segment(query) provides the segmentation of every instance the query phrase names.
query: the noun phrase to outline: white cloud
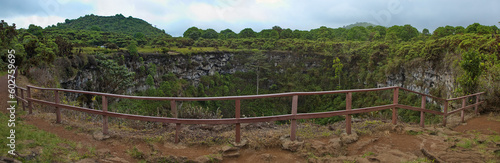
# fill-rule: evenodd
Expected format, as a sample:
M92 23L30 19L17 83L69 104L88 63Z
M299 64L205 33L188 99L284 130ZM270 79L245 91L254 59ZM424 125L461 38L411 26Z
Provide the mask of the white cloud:
M65 18L57 16L40 16L35 15L31 16L22 16L10 18L7 18L4 20L10 24L14 23L16 24L16 28L28 28L30 24L34 24L38 26L45 27L56 24L60 22L64 22Z

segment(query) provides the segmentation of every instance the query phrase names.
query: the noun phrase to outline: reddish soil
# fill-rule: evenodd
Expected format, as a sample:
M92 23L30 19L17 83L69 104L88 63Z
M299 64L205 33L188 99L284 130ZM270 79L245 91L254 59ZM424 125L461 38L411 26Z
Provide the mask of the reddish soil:
M181 144L175 144L168 142L161 142L149 144L143 141L135 140L124 138L117 138L113 137L109 139L101 141L95 140L91 134L79 132L75 130L69 130L64 127L68 126L64 124L56 124L52 121L31 115L27 115L22 117L27 124L33 125L40 129L57 135L58 137L75 142L79 142L84 146L79 153L83 154L87 152L88 147L94 147L96 151L103 150L109 150L112 158L121 158L118 160L111 160L108 156L105 160L97 159L103 162L138 162L126 152L134 147L134 146L146 155L159 156L172 156L185 157L192 160L200 156L217 153L218 147L202 147L185 146ZM241 149L241 156L237 158L225 158L222 162L260 162L258 160L266 162L280 162L287 163L299 161L300 162L304 162L305 160L291 152L282 150L278 148L274 148L270 149L265 149L256 151L251 149ZM0 106L3 108L7 108L9 104L6 103L8 95L7 88L7 76L2 76L0 79L0 98L1 102ZM4 109L0 109L4 113L9 113ZM268 158L269 155L273 157Z
M497 134L500 133L500 117L496 118L495 118L491 116L479 116L481 117L476 117L469 120L467 120L467 124L465 125L460 125L454 128L455 131L465 133L469 131L475 131L480 132L483 134L489 134L487 135L494 134L495 131Z
M126 151L135 146L141 151L147 155L160 156L182 156L192 160L200 156L217 153L218 146L212 147L201 146L199 147L185 146L168 142L161 142L150 144L139 140L113 137L103 141L96 141L91 134L79 132L75 130L67 130L65 124L55 124L49 120L31 115L27 115L23 117L25 122L35 126L42 130L56 134L58 137L80 143L85 146L92 146L98 151L101 149L106 149L110 151L112 156L131 162L135 162L139 161L130 156ZM410 160L416 157L424 157L420 150L423 147L432 151L444 150L447 144L444 144L444 139L437 136L432 136L424 137L417 135L408 135L404 133L400 134L391 132L387 132L360 137L358 141L352 144L348 145L348 151L347 156L358 156L372 152L379 153L380 158L389 158L396 155ZM277 148L255 150L247 148L243 148L240 152L240 156L236 158L224 158L223 162L281 162L285 163L298 162L306 162L305 158L302 157L297 154ZM485 134L491 134L500 133L500 118L496 118L491 116L480 116L468 120L466 124L455 127L455 131L464 133L475 130ZM1 107L7 108L7 76L0 77L0 93ZM383 152L394 151L394 149L405 153L404 154L398 153L390 155L383 155ZM2 112L7 113L6 109L0 109ZM382 163L387 160L381 159ZM83 151L88 148L82 148ZM394 162L401 162L397 160Z

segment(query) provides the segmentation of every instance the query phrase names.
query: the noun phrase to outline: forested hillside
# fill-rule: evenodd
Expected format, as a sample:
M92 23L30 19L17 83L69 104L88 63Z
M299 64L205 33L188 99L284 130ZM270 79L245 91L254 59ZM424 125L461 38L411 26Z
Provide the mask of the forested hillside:
M463 27L446 26L435 29L431 34L427 28L420 31L410 25L386 27L382 26L369 26L365 23L338 28L321 27L307 31L287 29L277 26L259 31L247 28L237 32L227 29L218 32L212 29L200 29L193 26L184 32L183 37L171 37L139 19L118 15L111 17L103 17L91 15L46 28L31 25L28 29L17 29L4 23L1 29L1 49L2 65L4 69L7 49L15 49L20 71L35 81L41 81L40 72L52 77L50 82L38 82L46 87L61 87L60 82L76 79L82 71L95 70L106 74L96 82L102 87L117 86L112 89L92 90L97 91L111 90L109 93L124 93L127 88L137 85L147 89L132 94L154 96L222 96L272 93L294 91L311 91L343 89L371 88L387 84L408 70L422 70L422 77L428 72L449 73L451 83L422 81L413 81L405 84L417 87L427 85L429 93L441 97L461 95L481 91L487 91L488 109L495 109L500 105L500 65L498 61L500 54L500 39L498 26L486 26L476 23ZM193 55L203 55L204 52L229 53L241 57L240 62L229 62L224 66L229 67L242 66L244 71L224 74L216 73L200 77L200 82L194 84L176 72L165 72L164 65L173 65L186 69L194 68L201 65L193 61ZM248 100L244 105L243 114L254 116L283 114L288 112L289 100L278 100L256 101ZM344 96L317 96L303 99L299 104L300 112L335 110L345 108ZM159 114L157 108L168 110L169 104L124 100L110 105L120 111L146 115ZM390 103L390 91L385 94L367 94L355 99L353 107L373 106ZM221 111L224 116L230 116L234 104L221 102L199 102L191 105ZM175 62L153 64L146 55L161 55L169 58L183 56L186 63ZM269 63L273 56L286 55L303 59L287 66ZM402 96L400 101L418 105L420 101L415 97ZM80 97L80 103L92 103L92 97ZM408 112L409 122L419 115ZM324 119L321 123L332 122L336 119ZM434 109L439 109L438 104L429 104ZM134 110L140 106L153 109ZM118 79L121 83L113 83ZM452 93L445 93L451 89Z

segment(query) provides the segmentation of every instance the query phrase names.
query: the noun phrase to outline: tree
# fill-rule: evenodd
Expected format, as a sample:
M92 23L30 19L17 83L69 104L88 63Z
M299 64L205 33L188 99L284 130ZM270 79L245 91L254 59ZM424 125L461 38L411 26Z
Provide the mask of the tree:
M119 47L114 43L107 43L103 45L105 46L105 47L109 49L119 49Z
M279 35L280 33L281 35L281 33L283 29L281 27L276 25L277 26L273 26L272 29L273 30L277 31Z
M98 76L96 80L96 85L97 90L96 91L109 93L120 94L125 92L129 87L133 86L133 78L135 73L130 71L123 65L118 65L115 60L106 59L102 59L105 57L100 56L96 56L98 57L97 62L99 64L98 68L101 75Z
M55 40L56 45L57 43L58 51L57 55L60 56L67 56L72 54L73 44L64 38L60 36L57 36Z
M239 34L239 38L254 38L256 35L254 31L250 28L246 28L242 30L241 30Z
M430 33L428 29L426 28L425 27L422 31L422 34L426 36L430 35Z
M230 29L224 29L226 30L222 30L219 35L219 39L226 39L233 38L237 38L237 34Z
M201 30L196 27L192 26L194 27L191 27L184 32L183 35L184 38L190 38L194 40L197 40L200 36L201 38Z
M465 28L461 26L456 26L455 29L455 34L461 34L465 33Z
M478 26L477 29L477 33L480 34L489 34L493 33L493 31L491 27L487 26L480 25L482 26Z
M209 39L217 39L218 37L218 33L213 29L208 29L206 30L205 30L201 36L202 38Z
M357 26L350 28L347 34L347 39L349 40L364 41L368 40L368 33L365 27L361 26Z
M140 40L144 38L145 36L142 32L138 32L134 34L134 38Z
M267 62L267 58L263 53L259 51L251 56L250 58L249 56L249 61L245 64L246 66L256 72L256 93L258 96L259 92L259 87L260 75L261 71L267 70L271 67L270 66L269 62Z
M42 38L43 36L42 30L44 30L39 26L37 26L33 24L30 24L28 29L27 32L36 36L39 38Z
M136 56L138 53L137 46L135 42L131 42L133 43L130 43L128 47L127 48L127 49L131 55Z
M474 93L477 91L478 83L478 79L481 74L482 70L481 63L481 59L480 54L476 51L469 51L462 54L462 59L459 64L460 66L465 72L458 80L463 90L461 91L465 94L469 94Z
M410 25L406 24L408 25L404 25L400 33L400 38L402 38L402 40L407 41L408 41L413 38L417 36L418 36L419 33L418 30Z
M154 80L152 75L150 74L149 74L146 80L146 84L150 86L154 86Z
M338 87L339 90L340 88L340 76L342 72L343 66L343 64L341 63L339 58L337 56L333 61L332 69L333 67L335 71L335 78L338 78L338 82L339 82L337 87Z
M279 34L276 30L268 29L264 29L260 32L259 33L259 37L262 38L270 38L277 39L279 38Z
M293 33L291 29L288 28L286 29L282 31L281 30L280 37L280 38L284 39L291 38L293 37Z

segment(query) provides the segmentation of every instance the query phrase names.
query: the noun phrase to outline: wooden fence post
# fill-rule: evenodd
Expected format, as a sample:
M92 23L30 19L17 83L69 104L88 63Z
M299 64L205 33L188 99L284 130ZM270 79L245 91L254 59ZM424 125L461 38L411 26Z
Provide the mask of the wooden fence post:
M240 123L236 123L235 130L235 141L236 143L240 143L241 139L241 133L240 129L241 127ZM238 99L236 100L235 101L235 116L236 120L239 120L240 118L240 100Z
M59 107L55 107L56 109L56 123L59 124L61 123L61 109ZM54 96L56 105L57 103L58 105L60 101L59 98L59 94L58 90L54 90Z
M447 114L448 102L448 100L446 100L444 104L443 114L444 112L443 119L443 126L446 126L447 116L448 112Z
M393 104L398 104L399 88L400 87L396 87L394 90L393 95ZM395 125L397 124L397 109L395 106L392 110L393 114L392 112L392 124Z
M462 103L461 118L461 122L464 123L465 122L464 119L464 112L466 105L466 100L467 98L466 97L462 99Z
M32 114L32 103L29 99L28 101L28 106L29 112L27 113ZM27 94L28 98L32 99L30 98L32 98L31 93L31 89L29 85L27 87Z
M16 105L19 106L19 102L18 97L19 97L18 88L17 86L14 86L14 92L16 99Z
M23 107L23 111L27 110L26 109L26 103L24 101L25 99L24 94L24 90L23 89L19 89L21 90L21 96L22 102L21 102Z
M477 105L479 102L479 95L476 95L476 101L475 105L476 103L475 110L475 114L478 114L478 105Z
M348 92L346 95L346 111L350 111L352 107L352 92ZM346 124L346 133L350 135L351 133L351 116L352 115L348 114L347 113L345 122Z
M171 111L173 118L178 118L178 114L176 102L175 100L171 100ZM181 126L181 124L180 123L176 123L175 141L175 143L179 143L179 137Z
M422 128L425 127L425 114L422 110L420 114L420 125ZM425 109L426 105L426 96L422 96L421 107L423 109Z
M290 139L291 141L295 141L296 140L296 136L297 124L295 117L293 117L293 119L291 121L291 132ZM296 115L297 113L298 97L298 95L294 95L292 99L292 115Z
M109 134L108 129L108 117L107 115L103 115L103 133L104 135L108 135ZM103 112L107 112L108 110L108 102L106 96L102 96L102 108L103 106L102 110Z

